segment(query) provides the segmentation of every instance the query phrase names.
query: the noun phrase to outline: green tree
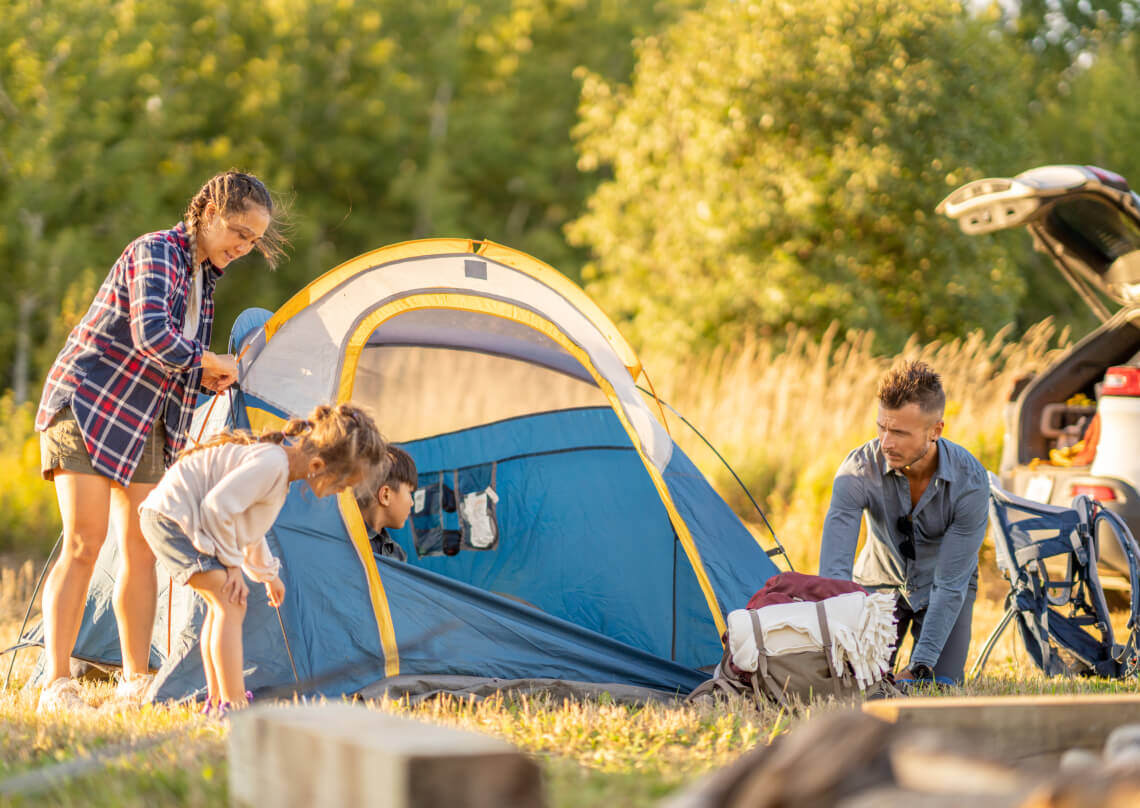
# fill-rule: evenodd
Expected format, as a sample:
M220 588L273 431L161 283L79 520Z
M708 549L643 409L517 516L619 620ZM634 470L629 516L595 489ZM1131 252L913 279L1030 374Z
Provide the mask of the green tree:
M1065 84L1063 93L1049 102L1042 116L1043 147L1046 152L1063 156L1067 162L1096 165L1117 172L1130 180L1134 187L1140 187L1140 158L1134 145L1140 132L1140 97L1130 89L1140 86L1140 33L1132 33L1122 39L1100 47L1087 66L1073 72Z
M1110 41L1134 28L1140 20L1140 4L1133 0L1018 0L1014 3L998 4L1006 28L1027 45L1037 57L1033 62L1041 75L1054 81L1083 54L1096 49L1101 42Z
M925 338L962 334L975 327L995 328L1013 319L1025 286L1015 266L993 240L964 238L932 212L940 199L960 182L1021 167L1036 150L1024 123L1028 96L1017 55L997 33L993 19L975 19L952 0L807 0L797 3L712 1L702 11L690 13L661 36L642 41L632 83L624 87L591 75L585 83L578 132L581 168L613 172L589 200L588 211L568 228L572 242L591 247L596 257L583 272L603 306L631 321L635 338L686 347L724 343L747 331L774 332L794 322L822 331L834 318L849 327L875 328L888 349L915 332Z
M427 0L420 2L321 0L173 0L49 3L44 0L0 0L0 268L7 293L0 301L0 387L13 386L19 400L29 396L59 346L50 333L65 289L86 269L101 276L132 237L176 223L189 196L215 171L235 166L254 171L291 200L293 257L271 276L257 258L237 263L220 287L215 349L222 347L234 315L248 304L275 307L310 279L367 249L418 236L488 237L528 251L575 275L585 252L567 247L561 229L578 211L597 179L579 175L571 137L581 86L574 69L582 65L611 80L626 80L633 63L632 39L671 17L684 0L485 0Z
M1022 2L1014 29L1014 42L1026 43L1041 54L1032 61L1037 91L1030 106L1028 123L1040 142L1038 153L1029 164L1011 167L1010 174L1040 163L1096 165L1117 172L1140 187L1140 162L1132 145L1140 132L1140 98L1127 90L1140 84L1140 32L1134 30L1140 16L1135 2L1065 2L1055 3L1047 24L1045 4ZM1020 233L998 236L1020 263L1029 289L1019 312L1019 324L1028 324L1052 315L1081 335L1096 325L1096 317L1063 280L1047 257L1028 251L1029 238ZM1033 31L1053 30L1051 38Z

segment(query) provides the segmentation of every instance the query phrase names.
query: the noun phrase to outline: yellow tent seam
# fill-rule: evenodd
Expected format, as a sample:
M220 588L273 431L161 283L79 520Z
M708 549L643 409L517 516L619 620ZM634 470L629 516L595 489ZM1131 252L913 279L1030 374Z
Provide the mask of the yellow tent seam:
M351 541L365 571L372 605L377 623L381 645L385 658L385 676L393 676L399 674L399 653L389 605L384 587L361 514L351 489L341 492L338 496L338 505L349 534Z

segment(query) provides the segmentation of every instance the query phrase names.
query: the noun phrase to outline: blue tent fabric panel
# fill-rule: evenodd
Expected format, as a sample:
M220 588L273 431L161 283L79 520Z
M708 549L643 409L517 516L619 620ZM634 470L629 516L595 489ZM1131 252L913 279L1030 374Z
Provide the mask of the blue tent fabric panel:
M282 547L283 580L286 586L286 600L282 609L294 655L298 660L298 673L301 678L326 677L333 672L356 666L359 670L355 676L334 677L329 683L341 682L346 689L336 692L351 692L353 682L358 687L371 682L383 675L384 659L366 577L355 549L350 542L334 497L316 498L303 482L297 482L273 530L273 535ZM302 671L301 657L307 660Z
M485 590L519 598L553 615L664 657L670 657L672 628L668 614L672 572L672 527L636 453L631 449L594 449L539 455L498 462L496 471L498 546L488 551L465 550L454 556L433 556L416 559L409 527L391 534L407 548L413 564Z
M399 444L415 457L419 470L454 469L480 465L492 460L587 447L633 448L629 437L611 408L603 406L575 408L521 416Z
M434 485L437 476L452 486L454 467L496 461L500 545L495 551L466 551L454 556L417 557L410 528L392 532L414 564L491 591L523 599L551 614L692 667L715 664L722 651L714 620L687 555L678 544L663 504L615 414L608 408L581 408L518 418L404 444L422 470L420 486ZM778 570L740 521L677 446L664 478L681 516L689 527L723 613L740 606ZM582 575L584 559L590 575Z
M695 687L702 675L617 640L445 576L386 559L377 559L397 638L402 673L447 673L514 678L544 676L601 682L630 681L655 688ZM295 656L303 655L314 661L313 669L299 674L327 678L321 689L330 693L351 692L383 676L384 661L364 575L333 498L317 499L297 482L272 532L280 543L287 593L283 610ZM290 584L289 570L303 570L304 591ZM290 590L299 600L296 609L290 605Z
M677 448L664 474L664 479L680 514L697 543L704 566L719 600L723 614L744 607L750 597L765 584L768 578L779 573L779 569L733 511L716 492L688 457Z
M687 693L706 678L705 674L515 602L427 571L384 558L379 561L389 601L400 604L393 617L401 652L401 673L439 673L507 678L558 678L602 683L625 682L651 688Z
M264 326L267 321L272 317L272 312L264 308L250 307L241 312L235 320L230 332L227 351L233 353L249 333Z

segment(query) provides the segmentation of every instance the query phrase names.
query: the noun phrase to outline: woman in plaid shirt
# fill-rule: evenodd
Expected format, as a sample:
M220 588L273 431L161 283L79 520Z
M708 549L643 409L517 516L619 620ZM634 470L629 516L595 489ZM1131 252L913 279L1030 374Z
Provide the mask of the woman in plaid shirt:
M72 331L49 372L35 423L40 435L44 479L54 480L63 523L63 549L46 582L43 599L46 666L40 711L86 706L70 676L69 659L77 637L89 582L112 515L120 529L122 566L116 580L114 603L123 659L123 675L118 692L120 699L138 701L149 684L149 651L156 606L155 558L140 533L137 508L183 447L199 388L221 393L238 378L235 358L210 353L215 285L228 264L256 248L273 267L281 254L282 239L274 219L274 202L264 185L251 175L230 171L211 178L191 200L182 222L170 230L148 233L128 245L106 278L88 311Z

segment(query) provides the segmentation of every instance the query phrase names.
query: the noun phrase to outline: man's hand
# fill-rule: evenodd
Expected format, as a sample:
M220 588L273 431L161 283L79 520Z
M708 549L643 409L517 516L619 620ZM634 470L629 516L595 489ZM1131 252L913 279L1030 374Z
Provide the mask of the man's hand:
M265 583L269 603L276 608L282 604L285 593L285 587L279 576Z
M895 676L895 682L905 693L917 685L932 685L934 682L934 675L932 670L927 665L920 663L905 669Z
M203 371L201 384L205 388L217 393L222 392L238 380L238 366L235 358L230 355L220 355L207 351L202 354L202 367Z
M238 567L228 567L226 570L226 579L221 590L223 598L227 598L231 604L232 603L245 606L249 589L245 582L242 570Z

